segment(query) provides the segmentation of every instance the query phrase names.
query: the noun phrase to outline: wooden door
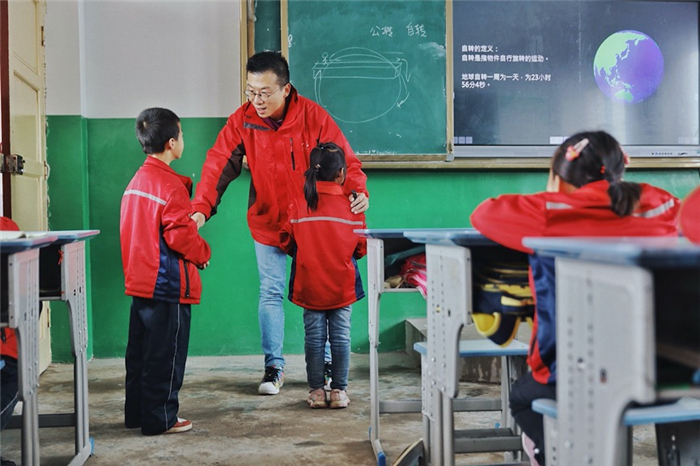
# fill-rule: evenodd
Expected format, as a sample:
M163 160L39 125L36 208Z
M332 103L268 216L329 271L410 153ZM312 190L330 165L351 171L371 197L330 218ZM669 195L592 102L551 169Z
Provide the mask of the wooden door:
M9 179L9 189L3 190L10 198L11 218L24 230L48 230L47 209L48 205L47 188L48 169L45 154L45 95L43 30L45 9L45 2L34 0L0 0L5 3L7 31L3 32L2 47L7 47L1 56L7 60L1 79L7 79L7 84L3 85L2 105L10 107L1 113L7 117L9 125L3 125L3 155L17 154L24 160L20 173L2 174ZM40 370L44 370L51 363L50 334L50 314L46 305L40 324ZM8 199L3 199L3 205L8 206Z

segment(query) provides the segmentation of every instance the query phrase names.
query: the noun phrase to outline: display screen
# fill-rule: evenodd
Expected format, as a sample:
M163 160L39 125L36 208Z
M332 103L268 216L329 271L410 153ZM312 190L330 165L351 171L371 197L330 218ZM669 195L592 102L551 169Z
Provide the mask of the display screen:
M511 147L495 155L511 156L551 155L552 147L570 135L583 130L604 130L612 134L635 156L698 156L700 117L700 64L698 27L699 9L697 2L626 1L487 1L453 0L454 124L455 155L481 155L482 151L469 149ZM635 153L634 146L645 149ZM544 149L532 151L528 147Z

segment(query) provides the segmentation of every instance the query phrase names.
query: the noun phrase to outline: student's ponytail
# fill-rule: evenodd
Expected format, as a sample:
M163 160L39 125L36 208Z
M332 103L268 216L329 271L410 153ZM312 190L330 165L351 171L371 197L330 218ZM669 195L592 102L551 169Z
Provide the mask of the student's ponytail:
M609 184L608 192L611 202L610 207L613 212L619 216L626 216L632 214L638 205L641 194L641 186L636 183L622 181L628 157L623 151L616 139L604 131L579 133L569 138L556 149L552 162L552 171L564 181L578 188L595 181L606 180Z
M316 186L317 176L320 169L320 164L316 163L308 168L305 173L304 196L307 202L308 209L312 211L316 210L318 203L318 194ZM312 153L312 160L313 158L313 151Z
M614 180L609 182L608 194L609 194L611 201L611 210L619 216L622 217L630 215L637 208L641 194L641 187L639 184L631 182L625 182L621 180Z
M317 210L319 197L316 185L317 181L334 181L340 170L346 169L346 164L344 151L337 144L330 142L322 142L312 149L309 160L309 167L304 174L305 178L304 189L304 196L307 202L308 209L313 211Z

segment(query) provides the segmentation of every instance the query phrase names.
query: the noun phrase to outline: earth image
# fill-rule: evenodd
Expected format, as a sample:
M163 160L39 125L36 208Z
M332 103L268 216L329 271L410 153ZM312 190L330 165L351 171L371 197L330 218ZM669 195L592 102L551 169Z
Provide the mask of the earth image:
M601 91L611 100L631 104L639 103L647 99L656 92L663 78L664 72L664 60L660 48L652 38L641 32L633 30L624 30L612 34L599 46L594 59L594 74L596 82Z

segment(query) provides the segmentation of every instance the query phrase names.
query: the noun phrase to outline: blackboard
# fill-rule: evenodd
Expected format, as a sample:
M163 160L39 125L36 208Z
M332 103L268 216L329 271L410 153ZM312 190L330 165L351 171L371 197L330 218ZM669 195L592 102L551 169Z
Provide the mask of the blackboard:
M444 1L430 0L335 1L289 0L283 3L283 49L289 60L291 81L301 94L319 103L333 116L357 154L391 159L393 155L400 160L401 156L447 154L446 61L446 5Z

